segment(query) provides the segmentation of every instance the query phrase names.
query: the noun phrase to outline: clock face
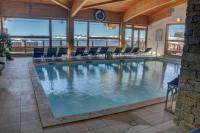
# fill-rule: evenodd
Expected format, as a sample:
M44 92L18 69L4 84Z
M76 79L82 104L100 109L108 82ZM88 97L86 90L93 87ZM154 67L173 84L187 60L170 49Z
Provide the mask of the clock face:
M96 10L95 14L94 14L96 21L100 21L101 22L105 20L106 16L104 11L102 10Z

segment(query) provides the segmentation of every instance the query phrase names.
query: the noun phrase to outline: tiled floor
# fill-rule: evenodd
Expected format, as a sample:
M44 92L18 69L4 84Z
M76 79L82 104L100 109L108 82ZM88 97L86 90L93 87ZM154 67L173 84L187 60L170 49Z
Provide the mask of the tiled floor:
M143 108L138 110L126 112L118 114L106 116L101 118L84 121L68 124L56 127L49 128L43 129L41 125L35 99L31 81L28 69L28 63L31 62L31 58L15 58L15 60L8 62L5 69L0 77L0 133L182 133L182 131L173 124L173 115L164 111L164 105L160 104L149 107Z

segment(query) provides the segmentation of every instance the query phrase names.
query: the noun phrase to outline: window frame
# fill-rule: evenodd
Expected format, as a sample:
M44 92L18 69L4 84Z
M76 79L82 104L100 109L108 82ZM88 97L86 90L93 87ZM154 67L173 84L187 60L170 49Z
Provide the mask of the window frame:
M147 48L147 42L148 30L148 26L139 26L132 24L126 24L125 29L125 30L128 29L132 29L131 45L131 47L135 47L134 44L135 41L133 40L135 40L134 35L135 37L134 32L135 30L139 30L138 31L137 35L138 34L137 40L138 46L136 46L140 48L140 31L143 30L145 31L145 48ZM131 27L126 27L127 25L131 25Z
M29 35L25 36L8 36L11 38L22 38L27 39L25 38L39 39L37 40L41 39L47 39L49 42L49 47L52 47L52 20L62 20L66 21L66 46L64 47L68 47L68 28L69 24L67 23L69 23L68 19L64 18L49 18L33 17L21 17L15 16L17 17L7 16L0 16L0 26L1 26L0 30L1 30L0 32L3 33L4 31L4 25L3 18L9 18L24 19L32 19L43 20L47 20L48 22L49 33L48 34L50 35L46 36L42 36L38 35L39 36L35 35L37 36L27 36ZM23 51L21 52L27 53L26 49L26 45L23 47L25 47L25 51ZM25 42L27 41L23 40L21 41ZM44 44L43 47L44 49ZM43 40L45 41L47 40Z
M120 46L120 36L121 32L120 23L118 22L110 22L108 21L100 22L89 20L75 19L74 22L76 21L83 22L87 22L87 45L88 49L90 47L102 47L100 46L92 46L94 45L90 44L90 40L95 39L101 39L99 40L104 39L109 39L118 40L119 44L118 42L117 48L118 47ZM120 25L119 26L119 30L118 37L91 37L90 34L90 22L97 23L105 23L103 24L107 23ZM110 47L115 47L117 46L111 46L107 45ZM73 45L76 46L77 48L77 45L75 44ZM80 46L78 46L78 47L82 47Z
M178 55L173 55L169 53L168 48L168 42L171 42L169 41L174 42L181 42L185 43L185 40L181 41L182 40L171 40L167 39L169 38L168 34L169 36L169 26L174 25L184 25L185 27L185 23L169 23L171 24L166 24L166 29L165 42L165 47L164 54L167 55L179 57Z
M73 21L73 25L74 25L73 29L75 29L75 21L80 22L85 22L87 25L87 31L86 32L87 36L86 43L87 41L86 46L89 47L89 36L88 38L89 34L89 21L85 20L76 19L74 20ZM86 47L84 46L78 46L78 45L74 43L74 47ZM73 34L73 39L75 40L74 36L75 34L74 32Z

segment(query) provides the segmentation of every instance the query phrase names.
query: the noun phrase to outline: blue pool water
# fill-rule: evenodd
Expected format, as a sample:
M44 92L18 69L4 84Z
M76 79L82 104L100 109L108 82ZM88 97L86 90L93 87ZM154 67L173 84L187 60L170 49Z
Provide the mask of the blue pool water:
M56 64L42 65L36 66L36 70L40 79L43 88L46 95L48 99L49 104L55 117L59 117L95 111L135 103L141 102L147 100L161 97L166 95L167 82L175 78L179 73L180 65L168 62L151 60L152 61L146 61L141 61L121 62L99 63L69 64Z

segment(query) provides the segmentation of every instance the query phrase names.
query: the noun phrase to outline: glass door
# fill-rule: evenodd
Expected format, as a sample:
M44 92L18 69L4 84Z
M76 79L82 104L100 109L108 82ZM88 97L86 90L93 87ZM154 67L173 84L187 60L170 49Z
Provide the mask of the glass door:
M133 47L139 47L139 30L138 29L134 29L134 36L133 43Z
M140 29L139 32L139 47L142 51L143 50L145 49L146 39L146 30L142 29Z

